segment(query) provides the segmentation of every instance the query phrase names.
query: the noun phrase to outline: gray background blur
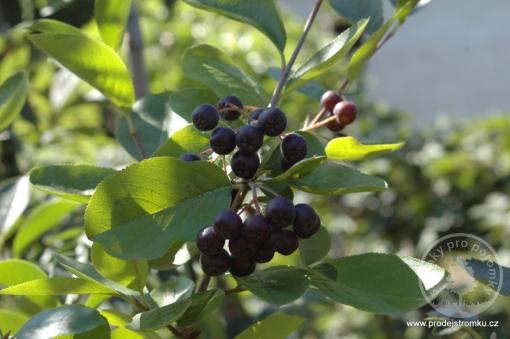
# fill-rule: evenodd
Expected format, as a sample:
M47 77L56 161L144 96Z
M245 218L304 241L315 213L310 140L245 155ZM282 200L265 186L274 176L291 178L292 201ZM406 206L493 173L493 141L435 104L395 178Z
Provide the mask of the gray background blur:
M510 12L510 0L432 0L424 9L409 18L402 28L390 42L374 56L368 67L369 93L374 98L393 107L402 109L414 115L416 125L425 126L431 123L439 116L448 116L454 120L480 115L506 112L510 114L510 30L508 23ZM315 0L282 0L282 5L305 17ZM387 17L391 12L391 8L388 4L385 13Z

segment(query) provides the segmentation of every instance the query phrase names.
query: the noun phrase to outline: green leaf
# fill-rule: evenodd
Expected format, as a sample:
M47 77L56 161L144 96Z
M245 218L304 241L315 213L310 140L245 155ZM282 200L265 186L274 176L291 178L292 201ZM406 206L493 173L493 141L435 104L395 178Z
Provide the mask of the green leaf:
M79 205L73 202L55 200L51 200L39 205L33 210L29 214L21 225L14 240L13 247L13 252L16 257L20 257L33 242L38 240L40 236L59 225L67 215L75 209Z
M299 245L300 255L302 260L304 264L308 266L324 258L328 253L331 247L331 239L328 231L325 227L321 227L318 232L308 239L304 239L300 240Z
M283 313L273 313L249 327L234 338L237 339L264 339L268 338L275 339L286 339L291 334L297 330L298 328L305 320L304 318L298 316L290 315Z
M170 135L173 131L177 130L186 125L186 122L178 115L172 112L168 104L169 92L165 92L159 94L149 95L141 99L134 104L131 111L131 116L139 138L143 150L146 157L151 156ZM127 118L123 116L118 123L115 132L115 136L117 140L132 157L140 161L142 157L136 145L130 130Z
M403 147L404 143L383 144L367 145L361 143L350 135L345 137L340 137L332 139L327 145L325 149L328 159L342 161L356 161L365 159L369 157L374 157L393 152Z
M494 262L478 260L479 259L463 259L462 262L467 272L479 281L494 289L500 294L506 296L510 296L510 268L498 264ZM501 280L501 286L498 285Z
M352 25L349 29L345 31L336 38L329 42L293 72L289 80L287 87L289 91L302 86L307 82L320 76L327 72L330 68L344 58L349 52L362 35L367 26L368 20L364 19Z
M45 311L38 314L27 322L16 335L16 339L52 338L65 335L74 335L94 332L94 336L89 336L89 338L100 339L110 339L110 332L108 324L105 318L100 315L98 311L79 305L66 305L61 307ZM93 331L99 329L101 331Z
M90 263L85 263L76 261L55 252L54 256L57 262L70 272L81 278L92 282L97 283L117 292L122 295L129 296L139 296L139 292L135 291L124 286L116 282L110 280L101 275Z
M298 178L302 175L313 171L313 170L326 162L326 157L324 156L309 158L300 161L292 166L291 168L275 177L269 179L268 182L273 183L283 182L287 181L291 178Z
M273 0L260 0L254 1L232 0L228 1L222 0L185 0L185 2L193 6L217 13L241 22L249 24L257 29L267 36L279 50L282 55L286 44L286 34L284 25L277 8Z
M104 277L121 285L140 292L146 284L146 282L148 275L148 266L147 261L126 261L113 257L106 252L99 243L93 243L91 250L91 260L94 268Z
M329 261L314 268L311 277L311 284L316 287L326 296L336 301L373 313L391 315L401 314L420 307L428 302L421 291L420 284L431 288L443 282L446 275L445 271L441 268L432 264L415 259L411 261L392 255L377 253L370 253L346 257Z
M377 49L379 43L393 25L394 23L398 21L396 29L403 23L405 19L412 11L416 6L419 0L413 0L408 2L397 10L394 16L388 21L374 32L352 56L348 64L347 73L349 80L353 81L358 78L366 62L370 59Z
M13 74L0 85L0 132L7 128L21 111L26 99L28 88L28 73L24 71L20 71Z
M366 18L371 19L368 23L367 30L368 33L372 33L378 29L382 25L384 20L383 13L383 4L382 0L330 0L330 3L333 8L346 19L352 22L356 22L361 19Z
M156 288L150 292L150 296L157 306L162 307L188 298L192 296L194 290L195 284L194 282L186 277L182 276L183 277L173 277L166 281Z
M47 277L46 273L36 265L27 261L15 259L0 261L0 285L8 287L39 279L46 279ZM43 296L27 296L27 298L37 306L38 310L41 310L50 307L55 307L58 301L56 298Z
M302 296L308 287L308 279L304 270L299 269L289 266L274 266L259 272L257 271L248 277L238 278L239 283L255 295L269 303L276 306L280 306L288 304Z
M25 176L16 178L6 180L0 183L0 234L8 234L19 218L23 213L28 205L30 196L30 187L28 178Z
M158 157L163 156L168 156L178 158L183 154L188 152L197 154L209 148L209 137L208 133L197 130L192 123L175 133L155 151L154 156Z
M130 75L126 66L112 48L98 41L94 40L72 26L54 20L42 19L34 22L30 28L29 40L79 77L100 91L115 104L121 107L131 107L135 99L133 86ZM72 45L72 49L65 47Z
M0 290L0 295L17 295L24 296L28 295L35 296L48 296L74 294L98 294L117 295L116 291L94 282L79 278L57 277L52 278L46 278L33 280L8 287L4 289Z
M187 309L185 313L180 317L178 321L178 325L182 327L187 327L192 325L201 320L215 311L221 304L223 300L224 294L223 290L214 289L205 291L194 294L191 298L191 305Z
M191 48L186 52L183 63L183 70L186 76L194 80L202 82L206 85L219 97L223 97L229 95L236 95L242 100L244 104L260 106L266 105L270 97L259 84L244 73L240 69L233 65L231 60L225 53L214 47L209 45L198 45Z
M116 172L114 169L84 165L56 165L52 166L39 166L32 169L29 174L31 183L41 190L47 193L59 196L63 198L83 203L87 203L95 188L104 178Z
M5 333L9 332L14 333L18 332L23 325L29 318L28 316L21 312L11 309L0 309L0 333Z
M332 162L327 162L310 172L295 178L293 177L290 182L291 186L301 190L307 192L325 195L338 195L359 192L373 192L383 190L387 188L387 184L384 180L377 177L368 175L346 166Z
M192 303L191 299L184 299L168 305L137 314L133 318L131 322L125 327L139 331L150 331L165 327L180 318Z
M88 206L85 217L86 232L90 238L100 243L109 254L126 260L141 259L155 259L162 256L175 241L189 241L194 240L198 231L212 220L218 212L229 207L231 183L229 179L219 167L205 161L185 162L169 157L157 157L130 166L121 172L105 179L98 187Z
M95 20L102 38L105 43L115 49L119 48L121 44L131 7L131 0L95 0L94 11Z
M195 109L197 107L202 104L210 104L216 106L218 102L218 97L211 90L204 88L187 88L185 89L177 90L173 92L170 96L168 101L170 108L182 117L187 121L190 122L192 121L192 113Z

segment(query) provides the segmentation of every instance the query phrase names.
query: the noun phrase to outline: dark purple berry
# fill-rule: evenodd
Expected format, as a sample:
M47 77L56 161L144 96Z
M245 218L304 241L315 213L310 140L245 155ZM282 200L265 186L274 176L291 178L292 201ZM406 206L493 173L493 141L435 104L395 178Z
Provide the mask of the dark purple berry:
M213 226L209 226L202 229L197 235L196 240L196 244L198 248L203 254L210 255L214 255L219 253L223 248L225 242L222 238L218 237L214 230Z
M260 164L260 159L256 153L250 153L239 151L234 154L232 158L231 165L232 171L239 177L245 179L250 179L254 177L257 171Z
M267 241L263 244L262 244L253 258L254 259L256 263L265 263L269 262L273 259L275 252L275 251L271 242Z
M214 221L214 230L217 236L223 239L234 239L240 236L243 228L243 224L242 220L238 214L234 211L230 209L226 209L218 213Z
M260 115L264 110L265 109L260 108L255 110L250 113L250 120L255 121L259 119Z
M281 145L281 152L284 158L291 163L296 163L305 158L307 151L307 143L305 138L298 134L293 133L288 135L283 138Z
M321 225L320 217L318 215L312 207L306 204L299 204L295 206L296 212L296 216L293 223L293 229L296 235L301 238L305 239L310 237L316 233L320 229Z
M204 255L204 254L200 256L200 259L202 270L206 275L213 276L217 276L221 275L225 273L230 269L231 265L231 259L228 253L224 249L217 254L212 256Z
M202 104L193 111L192 116L193 123L198 130L205 131L214 129L217 125L219 121L219 114L216 108L209 104Z
M240 115L240 111L243 107L241 100L235 96L227 96L222 99L218 102L218 107L221 112L220 113L221 117L226 120L231 121L238 119Z
M321 106L326 109L326 110L331 112L335 106L338 102L342 101L342 98L340 94L334 91L330 90L324 93L321 98Z
M273 229L269 238L267 241L268 245L272 250L276 252L278 249L280 243L282 242L283 238L283 231L280 229Z
M195 154L191 153L186 153L182 155L181 156L179 159L186 162L190 162L194 161L201 160L201 158Z
M229 249L232 256L237 258L244 259L248 259L252 258L257 253L258 249L257 245L249 241L243 237L240 237L229 241Z
M296 212L295 213L295 208L291 200L283 197L275 197L269 201L266 207L266 217L270 224L276 228L282 228L287 226L291 224L294 220Z
M285 255L289 255L293 253L299 246L299 244L298 239L295 233L289 230L283 230L281 236L280 242L277 246L277 250L279 254Z
M247 259L233 258L232 261L230 269L230 273L235 276L238 277L243 277L247 276L251 274L255 271L256 265L254 261L249 259Z
M270 108L263 111L260 115L258 120L259 126L264 134L271 136L277 136L281 134L286 128L287 124L287 120L285 114L280 109L276 108Z
M266 218L261 215L254 215L245 220L243 232L243 237L250 242L258 245L264 243L268 238L270 236L271 230L270 226Z
M218 154L225 155L231 153L235 148L235 132L231 129L227 127L218 127L213 131L210 141L210 145L214 152Z
M350 124L356 119L357 113L357 109L356 105L352 102L348 101L342 101L335 106L333 110L333 114L334 114L338 123L345 126Z
M263 135L260 130L260 129L252 125L245 125L239 129L236 135L236 143L239 149L244 152L248 152L252 153L259 150L263 143Z
M281 161L281 168L283 172L285 172L291 168L295 163L289 161L284 158L282 158Z

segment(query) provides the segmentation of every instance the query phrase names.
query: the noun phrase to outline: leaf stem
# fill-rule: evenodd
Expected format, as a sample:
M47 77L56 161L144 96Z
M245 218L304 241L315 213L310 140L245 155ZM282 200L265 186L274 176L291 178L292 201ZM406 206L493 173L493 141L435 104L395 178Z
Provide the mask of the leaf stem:
M332 121L336 120L336 118L333 114L333 116L329 117L328 118L310 125L305 128L301 129L301 131L309 131L325 125L331 122Z
M290 75L291 70L303 46L307 36L314 22L323 0L316 0L316 2L310 13L308 18L305 24L303 31L293 52L286 66L282 68L282 73L279 81L275 89L269 104L269 107L274 107L277 105L284 87Z
M234 288L224 290L225 295L228 295L242 292L247 291L247 289L239 286Z
M257 185L253 183L250 185L252 192L252 201L258 214L261 214L261 209L260 205L258 201L257 194Z
M206 274L203 278L201 282L197 291L198 292L202 292L206 290L210 282L211 278L212 277Z
M131 113L130 113L126 115L126 119L130 133L134 141L136 147L141 156L142 159L146 159L146 156L143 149L140 138L133 120L132 115Z

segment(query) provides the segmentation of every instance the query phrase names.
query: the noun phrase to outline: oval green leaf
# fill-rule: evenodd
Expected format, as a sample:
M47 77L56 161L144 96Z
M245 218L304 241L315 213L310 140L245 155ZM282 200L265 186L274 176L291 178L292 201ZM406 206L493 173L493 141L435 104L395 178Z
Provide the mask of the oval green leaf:
M165 327L180 318L190 306L192 302L192 300L188 298L162 307L158 307L135 315L130 323L126 327L133 330L140 331L153 331Z
M9 332L12 333L16 333L23 326L25 322L29 320L29 317L25 314L21 312L15 310L9 309L0 309L0 333L5 333Z
M300 190L307 192L325 195L338 195L359 192L373 192L383 190L387 188L387 184L383 179L365 174L346 166L329 161L314 169L312 172L307 173L296 178L291 178L290 185Z
M356 22L364 18L369 18L370 20L367 27L367 32L372 33L382 25L384 20L383 11L383 4L382 0L330 0L331 6L343 17L351 22Z
M232 64L231 59L223 52L212 46L203 44L192 47L186 52L183 63L183 70L186 76L192 79L203 83L207 86L219 97L223 97L229 95L236 95L247 105L251 105L262 106L268 103L269 97L261 86L238 68Z
M282 55L286 44L286 34L284 25L277 8L273 0L259 0L255 1L235 0L226 1L222 0L185 0L185 2L193 6L217 13L241 22L249 24L259 30L269 38L279 50Z
M16 178L6 180L0 183L0 234L9 234L16 222L23 213L28 205L30 196L30 186L28 177L25 176Z
M286 339L291 334L296 331L305 320L304 318L298 316L285 314L286 313L273 313L249 327L234 338L237 339L264 339L268 338L275 339Z
M0 290L0 295L41 296L49 296L73 294L96 294L117 295L117 292L100 284L87 280L79 278L57 277L52 278L46 278L33 280L8 287L4 289Z
M172 93L169 98L169 102L170 108L186 120L186 121L191 122L192 120L192 113L195 109L197 107L202 104L210 104L216 106L218 102L218 97L211 90L204 88L184 88L186 89L177 90Z
M224 291L216 289L212 289L194 294L191 298L191 303L185 313L180 317L178 321L178 325L182 327L187 327L192 325L201 320L212 313L219 307L220 307L224 297Z
M354 138L350 136L340 137L332 139L327 145L325 149L328 159L342 161L356 161L365 159L369 157L374 157L393 152L403 147L405 143L382 144L364 145Z
M116 172L114 169L84 165L55 165L51 166L39 166L31 170L29 174L31 183L39 189L47 193L59 196L63 198L83 203L87 203L89 199L92 195L97 185L108 176Z
M238 278L240 284L258 297L271 304L277 306L282 306L288 304L302 296L308 287L309 283L307 278L306 271L289 266L274 266L259 272L257 271L248 277Z
M94 15L99 31L104 42L108 45L115 49L119 48L121 44L131 7L131 0L95 0L94 9Z
M316 234L309 238L300 240L299 245L299 249L301 258L304 264L308 266L317 262L325 257L328 253L331 247L331 239L328 230L322 226Z
M58 21L46 19L42 19L34 22L30 28L28 39L38 47L44 51L61 64L82 79L97 89L118 106L126 108L130 107L134 102L135 95L131 77L125 64L112 48L105 44L89 37L74 27ZM73 49L65 48L72 45Z
M0 132L7 128L17 116L20 112L25 102L28 89L28 73L24 71L20 71L13 74L0 85Z
M99 242L108 253L116 257L127 260L142 259L155 259L163 256L174 241L192 241L199 230L210 222L218 212L229 207L231 183L229 179L219 167L205 161L185 162L169 157L156 157L130 166L124 170L104 180L98 187L88 206L85 216L86 234L95 241Z
M195 287L195 283L187 277L182 276L180 277L173 277L168 280L150 292L150 296L157 306L162 307L190 297L192 296Z
M196 129L193 124L190 124L175 133L155 151L154 156L168 156L178 158L183 154L188 152L197 154L205 150L210 147L209 138L209 134L205 132L202 132Z

